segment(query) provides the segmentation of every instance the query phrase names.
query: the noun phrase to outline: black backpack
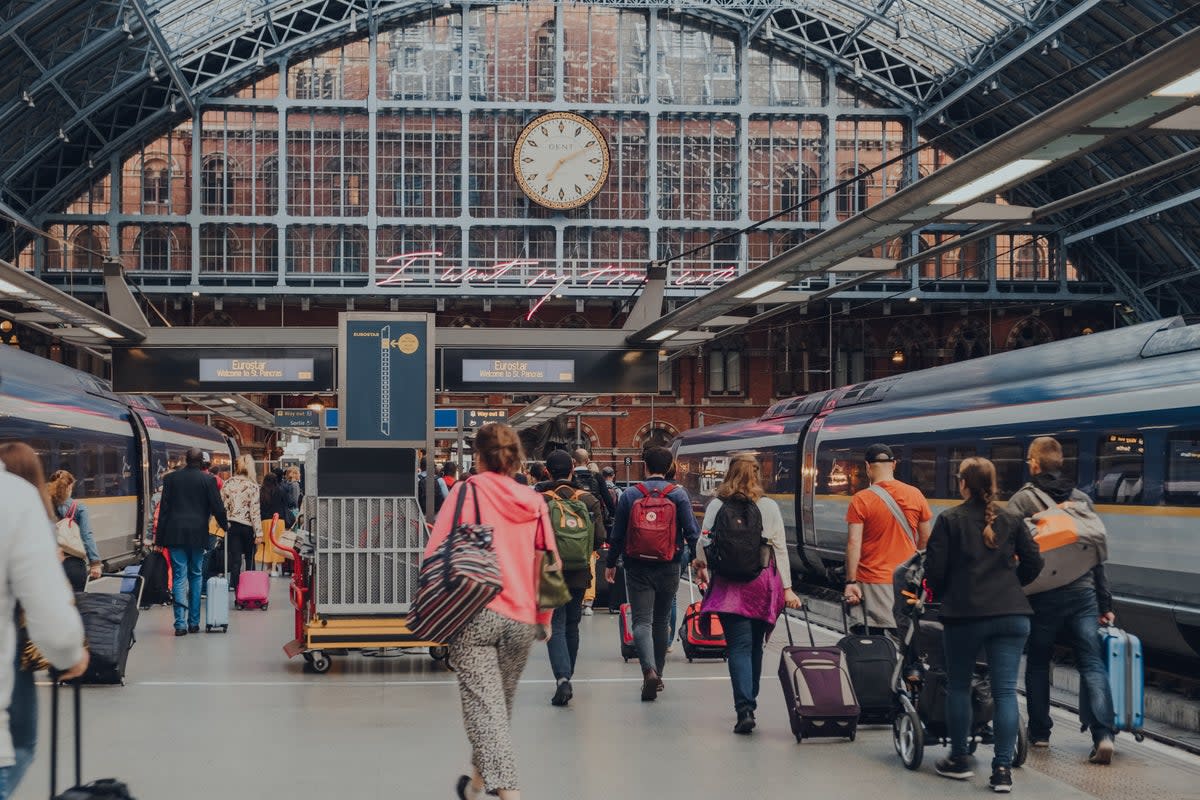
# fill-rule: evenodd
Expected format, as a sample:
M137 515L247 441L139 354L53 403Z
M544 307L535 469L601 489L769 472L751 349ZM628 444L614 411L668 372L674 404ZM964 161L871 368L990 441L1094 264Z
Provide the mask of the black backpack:
M710 532L711 543L705 549L707 562L714 574L732 582L747 582L756 578L763 568L762 546L764 542L762 516L756 504L742 495L733 495L723 501Z

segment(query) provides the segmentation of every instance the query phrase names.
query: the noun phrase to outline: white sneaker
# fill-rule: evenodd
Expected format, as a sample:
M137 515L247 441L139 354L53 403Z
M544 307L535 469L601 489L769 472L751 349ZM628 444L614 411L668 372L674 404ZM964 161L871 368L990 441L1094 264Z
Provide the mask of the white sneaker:
M594 612L592 606L584 606L582 609L582 616L592 616Z

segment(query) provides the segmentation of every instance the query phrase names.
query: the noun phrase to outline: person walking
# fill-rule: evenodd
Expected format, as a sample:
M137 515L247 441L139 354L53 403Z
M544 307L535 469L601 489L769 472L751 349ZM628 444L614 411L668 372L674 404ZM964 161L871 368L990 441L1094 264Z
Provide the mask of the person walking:
M274 527L273 531L276 541L282 534L286 525L287 507L282 485L277 475L273 471L267 473L260 488L259 503L259 514L261 521L261 527L255 559L262 563L265 569L269 567L271 575L276 576L281 575L284 555L275 550L271 543L272 524ZM278 514L278 520L273 519Z
M963 503L938 515L926 551L926 582L941 606L947 681L946 716L952 751L934 766L938 774L948 778L966 780L974 775L968 755L968 738L972 723L971 685L979 650L985 650L994 704L994 749L990 787L997 793L1012 791L1012 763L1020 725L1016 688L1022 652L1029 634L1032 609L1022 589L1039 575L1044 563L1038 547L1023 520L1015 514L1000 511L996 504L997 491L995 466L986 458L972 457L961 461L956 478Z
M282 491L287 512L286 525L290 527L296 523L300 515L300 503L303 495L300 480L300 468L292 464L285 469Z
M0 497L4 497L5 513L0 518L0 697L12 699L0 709L0 800L11 798L34 756L37 727L37 705L32 672L21 671L17 640L16 607L19 603L29 640L35 643L42 657L59 671L59 680L71 680L85 673L89 660L82 622L74 606L74 598L58 561L54 533L42 490L24 478L7 472L6 461L27 460L28 454L8 446L0 455ZM40 478L41 468L37 463L36 472L31 474Z
M514 697L534 639L550 639L552 612L538 609L539 549L557 552L546 501L533 490L512 480L523 460L520 438L511 426L491 422L479 429L475 439L475 460L480 473L456 484L447 498L451 509L456 508L459 496L466 492L462 523L479 522L493 529L493 548L501 572L502 589L488 606L471 619L449 642L449 655L459 686L464 727L472 750L472 772L459 778L455 789L459 800L475 800L487 793L509 800L520 800L519 782L511 730ZM424 555L431 556L450 535L454 513L438 515ZM474 518L476 500L480 517Z
M654 701L663 687L662 677L668 648L673 632L669 626L672 607L678 591L683 554L696 548L699 532L687 492L664 478L673 463L672 453L664 447L651 447L643 453L645 480L623 492L618 502L606 558L605 578L610 584L615 581L618 559L623 561L628 598L632 612L635 643L643 676L641 695L643 701Z
M865 451L866 469L872 486L854 494L847 512L848 536L845 559L846 581L843 598L850 605L866 604L869 630L893 630L897 627L893 612L893 574L896 568L925 546L931 531L932 512L921 490L895 479L896 459L891 448L884 444L872 444Z
M759 463L752 455L741 455L733 459L715 497L707 506L702 524L702 539L692 566L698 582L710 585L701 605L701 613L717 613L728 645L728 667L732 686L736 719L734 733L749 735L756 725L756 712L765 643L784 607L799 609L802 603L791 587L791 573L782 516L778 503L764 494ZM703 537L736 536L754 540L754 550L762 569L750 580L735 580L710 569ZM727 505L749 523L744 530L723 529L717 524L729 518L720 512ZM743 507L751 504L758 510L758 520Z
M74 591L83 592L88 580L100 577L102 570L101 561L86 505L72 498L76 483L75 477L68 470L57 470L49 477L48 493L58 521L72 520L78 528L84 549L83 554L67 552L61 566L68 577Z
M1110 726L1114 716L1114 705L1099 638L1096 633L1097 625L1112 625L1115 621L1104 565L1100 564L1067 585L1035 594L1029 597L1033 612L1025 675L1026 699L1030 741L1033 747L1048 747L1053 722L1050 713L1050 662L1058 635L1065 630L1073 650L1075 665L1080 677L1079 705L1081 722L1089 729L1094 743L1088 761L1098 764L1110 764L1114 753L1114 732ZM1027 519L1053 505L1068 501L1084 504L1094 512L1091 498L1076 488L1073 481L1063 474L1064 459L1061 444L1051 437L1038 437L1031 443L1028 453L1031 481L1014 494L1007 504L1009 510Z
M242 570L254 570L256 540L261 538L257 534L260 517L259 502L260 488L254 479L256 472L253 456L246 454L239 456L235 464L234 474L222 487L221 494L229 524L226 542L230 573L230 589L236 591Z
M173 577L174 613L174 628L176 637L199 632L204 565L210 518L215 517L220 528L228 531L228 518L217 487L216 479L203 469L204 456L198 448L187 450L185 468L166 474L163 479L163 491L159 509L156 546L169 548Z
M553 633L547 644L548 654L556 683L556 690L550 702L555 706L566 706L573 697L573 688L571 682L575 669L580 638L579 626L583 615L584 596L592 580L592 571L586 567L571 569L564 568L563 573L571 598L567 604L554 610L551 624ZM539 484L535 489L542 494L551 510L551 521L560 520L560 524L573 529L579 526L591 529L590 553L594 553L603 543L603 509L600 500L593 495L576 487L571 479L572 457L564 451L556 450L547 455L546 467L553 480L550 484Z
M572 455L575 466L572 475L572 479L575 486L600 499L603 505L605 518L604 522L606 530L611 531L616 510L616 504L613 500L604 490L604 481L597 471L593 470L589 451L583 448L577 448Z

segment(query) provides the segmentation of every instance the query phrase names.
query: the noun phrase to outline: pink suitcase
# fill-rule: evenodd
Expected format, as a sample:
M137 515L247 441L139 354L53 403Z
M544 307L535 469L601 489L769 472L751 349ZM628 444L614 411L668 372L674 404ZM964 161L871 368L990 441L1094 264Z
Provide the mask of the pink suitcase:
M235 596L235 607L239 609L264 609L268 608L269 588L269 573L259 570L241 572Z

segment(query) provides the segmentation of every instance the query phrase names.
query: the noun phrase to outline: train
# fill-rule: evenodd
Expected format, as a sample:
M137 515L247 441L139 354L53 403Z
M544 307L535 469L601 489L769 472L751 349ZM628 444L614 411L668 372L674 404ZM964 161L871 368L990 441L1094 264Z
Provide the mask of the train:
M734 453L753 452L761 459L766 492L779 501L786 522L792 573L808 580L834 580L844 561L847 508L853 493L868 486L862 454L870 443L890 444L899 459L897 478L922 489L935 513L961 502L954 479L961 459L984 455L996 464L1002 501L1030 480L1025 455L1034 437L1053 436L1064 445L1065 471L1093 499L1109 533L1108 574L1120 625L1142 637L1148 648L1193 660L1200 654L1200 320L1175 317L874 380L776 402L758 418L685 431L674 442L679 477L699 509L710 500Z
M113 394L105 380L11 347L0 347L0 442L23 441L38 452L47 475L62 468L76 476L75 498L87 506L101 560L112 569L138 557L150 532L155 498L167 472L182 464L187 450L195 446L208 453L217 467L228 467L237 456L237 444L218 430L171 415L154 397Z

